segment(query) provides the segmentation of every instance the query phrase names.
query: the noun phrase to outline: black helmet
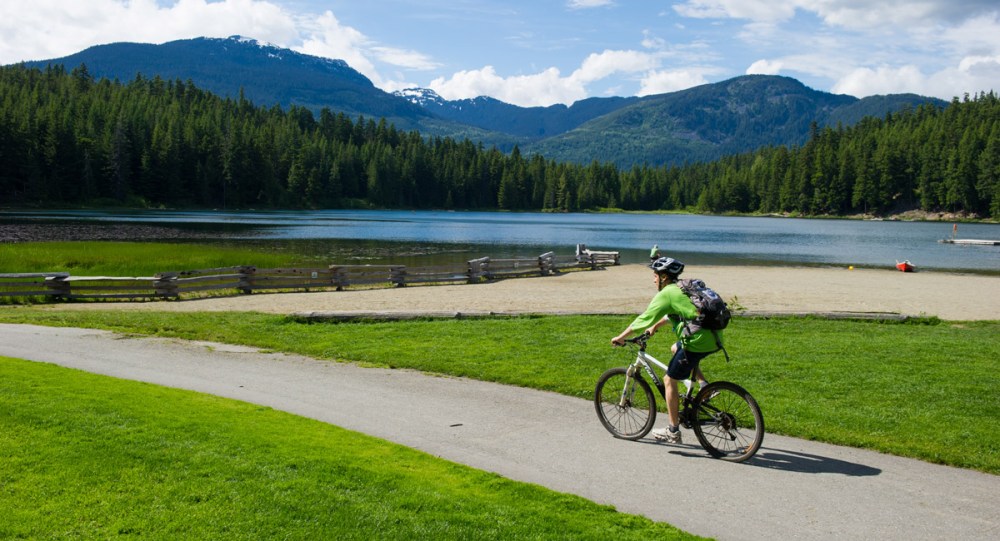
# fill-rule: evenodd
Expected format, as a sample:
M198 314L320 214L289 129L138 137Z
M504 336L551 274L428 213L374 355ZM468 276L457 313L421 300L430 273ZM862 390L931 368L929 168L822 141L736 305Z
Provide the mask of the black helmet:
M684 263L669 257L660 257L651 263L649 267L658 274L666 274L674 276L680 275L684 269Z

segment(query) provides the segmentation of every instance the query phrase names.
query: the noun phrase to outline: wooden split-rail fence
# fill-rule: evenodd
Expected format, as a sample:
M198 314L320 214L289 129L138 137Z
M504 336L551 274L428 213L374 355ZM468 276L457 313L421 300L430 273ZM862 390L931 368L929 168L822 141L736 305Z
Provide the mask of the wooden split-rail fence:
M534 258L498 259L487 257L471 260L462 265L434 266L378 265L333 265L311 268L263 268L243 266L161 273L148 277L74 276L65 272L0 274L0 297L44 297L58 300L127 299L178 299L185 295L209 292L233 292L247 294L259 291L292 290L321 290L392 286L399 287L422 284L476 283L509 278L554 275L566 270L593 269L619 264L618 252L593 252L580 245L575 256L557 256L552 251Z

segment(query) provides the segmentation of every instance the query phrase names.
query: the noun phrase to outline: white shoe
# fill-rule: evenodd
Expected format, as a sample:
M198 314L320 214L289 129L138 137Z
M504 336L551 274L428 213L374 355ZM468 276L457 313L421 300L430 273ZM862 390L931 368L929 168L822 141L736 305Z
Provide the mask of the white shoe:
M651 433L655 440L669 443L678 444L682 443L682 438L680 430L671 431L667 428L653 430Z

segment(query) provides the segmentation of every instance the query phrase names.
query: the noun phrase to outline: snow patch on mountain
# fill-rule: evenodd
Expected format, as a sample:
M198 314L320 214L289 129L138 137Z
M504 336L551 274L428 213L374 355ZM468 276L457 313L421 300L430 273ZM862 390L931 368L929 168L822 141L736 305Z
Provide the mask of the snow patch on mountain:
M393 92L394 95L405 99L417 105L425 107L432 105L443 106L447 103L443 98L434 91L430 89L420 88L409 88Z

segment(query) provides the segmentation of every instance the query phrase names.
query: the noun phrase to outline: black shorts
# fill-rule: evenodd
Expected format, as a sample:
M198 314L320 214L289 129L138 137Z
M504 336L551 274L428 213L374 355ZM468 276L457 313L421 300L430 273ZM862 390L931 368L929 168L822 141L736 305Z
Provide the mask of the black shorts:
M684 380L690 378L692 373L699 365L701 360L714 352L690 352L685 350L682 346L680 342L677 342L677 351L672 358L668 365L667 375L674 380Z

